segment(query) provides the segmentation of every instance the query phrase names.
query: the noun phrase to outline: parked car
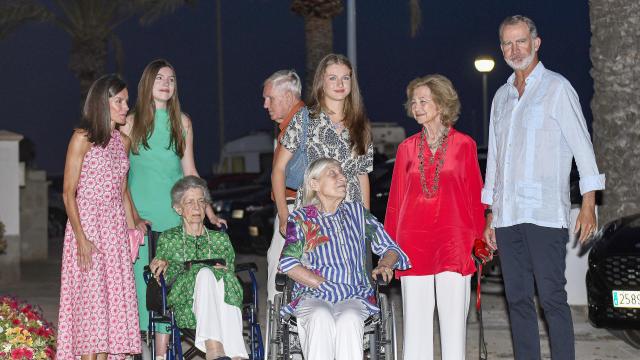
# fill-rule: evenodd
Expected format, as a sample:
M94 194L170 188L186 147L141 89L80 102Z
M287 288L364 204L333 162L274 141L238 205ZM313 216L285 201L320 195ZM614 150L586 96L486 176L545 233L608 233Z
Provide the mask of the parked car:
M213 208L219 216L227 220L229 235L236 251L240 253L250 253L265 254L270 244L273 230L273 223L275 212L275 206L270 196L271 192L270 177L266 172L249 182L236 183L232 181L228 183L212 182L220 185L221 190L212 189L211 194L213 201Z
M589 257L589 269L586 276L589 320L594 326L621 331L623 339L636 348L640 349L640 213L615 220L605 225L594 237Z

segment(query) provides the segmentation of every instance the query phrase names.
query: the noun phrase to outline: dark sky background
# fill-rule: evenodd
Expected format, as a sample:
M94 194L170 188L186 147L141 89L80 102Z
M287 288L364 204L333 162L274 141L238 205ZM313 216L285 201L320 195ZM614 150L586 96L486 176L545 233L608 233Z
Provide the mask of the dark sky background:
M482 142L482 95L481 76L473 66L474 57L487 53L496 59L496 67L489 76L489 98L512 72L502 59L498 46L497 25L508 15L525 14L536 22L542 43L539 55L546 67L562 74L572 83L580 98L587 122L591 123L590 101L593 94L589 55L590 37L588 2L584 0L496 0L422 1L422 26L417 38L409 37L409 9L406 0L358 0L357 5L357 57L358 75L369 118L375 122L397 122L406 128L408 135L418 131L418 125L404 114L405 86L415 77L438 72L450 78L458 90L462 104L462 114L456 128L472 135L478 142ZM68 67L70 44L70 37L55 25L31 23L23 26L0 42L0 103L3 109L0 128L23 134L36 144L36 165L53 175L62 174L68 139L79 118L79 83ZM182 108L192 117L194 126L196 163L201 174L209 174L218 159L218 110L215 0L200 0L195 7L184 7L143 28L134 17L115 29L124 46L125 62L122 74L129 83L130 107L135 103L137 83L146 64L159 56L168 59L176 68ZM294 67L304 79L304 21L289 10L290 0L222 0L225 130L226 141L233 140L252 131L272 129L272 123L262 108L262 81L275 70ZM346 13L334 19L334 50L346 54ZM110 49L107 72L116 71L113 53ZM54 10L51 0L40 0Z

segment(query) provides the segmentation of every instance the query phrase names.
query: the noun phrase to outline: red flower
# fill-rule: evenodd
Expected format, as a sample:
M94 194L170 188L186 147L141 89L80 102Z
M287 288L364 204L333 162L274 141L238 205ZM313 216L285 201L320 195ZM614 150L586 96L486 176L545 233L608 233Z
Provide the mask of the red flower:
M305 247L304 251L309 252L319 245L320 245L329 241L328 237L320 232L320 227L319 225L308 220L303 222L303 228L305 228Z
M16 326L21 324L19 319L13 319L12 322L13 325L17 325Z
M55 354L54 350L51 347L47 346L44 351L48 358L53 359Z
M15 360L21 360L25 358L28 359L32 359L33 357L33 353L30 349L24 348L17 348L11 351L11 358Z
M376 298L374 294L370 295L367 299L367 300L370 304L375 305L377 304Z

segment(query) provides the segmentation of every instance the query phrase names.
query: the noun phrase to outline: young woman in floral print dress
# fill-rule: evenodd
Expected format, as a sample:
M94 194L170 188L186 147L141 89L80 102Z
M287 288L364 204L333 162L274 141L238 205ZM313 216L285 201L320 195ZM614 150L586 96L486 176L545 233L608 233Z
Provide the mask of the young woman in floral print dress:
M60 360L85 359L124 359L127 354L140 353L141 348L138 326L138 314L134 280L127 229L134 226L127 189L128 154L130 142L127 136L121 134L115 128L117 124L124 124L128 108L127 104L128 94L125 83L116 75L106 75L97 80L90 89L84 107L82 124L74 132L70 141L65 164L63 197L67 214L69 218L65 232L61 279L57 350L56 358Z
M368 173L373 170L373 147L369 120L366 116L355 71L346 56L335 54L329 54L320 61L313 80L312 92L308 106L310 111L306 134L306 152L309 164L318 158L333 158L340 163L347 181L346 201L358 202L368 209L370 206ZM289 216L285 196L285 171L286 167L301 143L304 135L302 111L294 116L280 142L284 147L276 156L272 176L272 188L278 212L281 233L285 234L286 220ZM300 206L302 200L301 193L299 190L295 205Z

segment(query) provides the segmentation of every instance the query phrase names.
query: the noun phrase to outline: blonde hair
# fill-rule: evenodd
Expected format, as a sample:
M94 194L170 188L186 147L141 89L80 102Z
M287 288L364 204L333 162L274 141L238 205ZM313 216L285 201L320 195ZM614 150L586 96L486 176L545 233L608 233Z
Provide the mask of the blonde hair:
M411 109L411 103L415 90L419 87L424 86L428 87L431 92L432 100L435 104L440 112L441 118L441 122L444 126L449 127L453 126L458 119L460 112L461 106L458 95L453 85L449 79L444 76L437 74L432 74L426 76L417 78L411 81L406 88L407 100L404 106L409 117L413 117Z
M319 200L317 197L317 191L313 190L311 187L310 181L313 179L318 180L322 172L330 165L334 165L342 169L340 162L332 158L321 158L312 162L307 168L304 175L304 179L302 189L303 193L302 200L302 206L305 206L313 204L318 204Z

